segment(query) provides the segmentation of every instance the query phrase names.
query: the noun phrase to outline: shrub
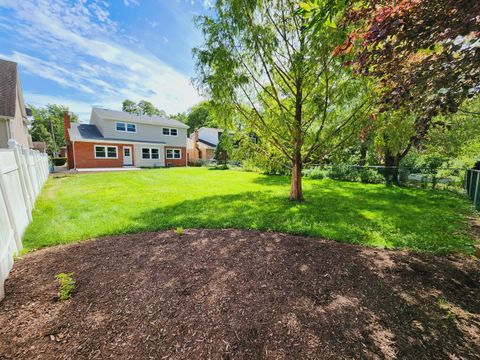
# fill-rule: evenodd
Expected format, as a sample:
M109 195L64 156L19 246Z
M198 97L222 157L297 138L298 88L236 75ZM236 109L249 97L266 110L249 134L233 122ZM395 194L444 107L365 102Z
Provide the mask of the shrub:
M183 235L184 231L183 227L177 227L176 230L177 235L181 237Z
M203 166L203 162L202 160L199 160L195 161L188 161L187 165L190 167L199 167Z
M329 170L327 173L327 176L332 179L346 181L358 181L360 177L359 175L359 171L354 167L348 166L343 164L339 164L337 165L333 165Z
M75 281L73 278L73 273L62 273L55 275L55 279L58 281L59 285L59 290L58 294L59 300L63 301L66 300L70 299L72 293L75 288Z
M67 163L67 158L65 157L56 157L58 158L53 158L51 159L54 165L57 166L61 166L65 165L66 161Z
M385 181L384 176L377 171L377 170L369 168L363 168L359 170L358 170L360 175L360 179L362 183L370 183L372 184L381 183Z
M325 178L327 172L319 167L312 167L314 168L304 169L303 174L306 178L307 177L314 179L321 179Z

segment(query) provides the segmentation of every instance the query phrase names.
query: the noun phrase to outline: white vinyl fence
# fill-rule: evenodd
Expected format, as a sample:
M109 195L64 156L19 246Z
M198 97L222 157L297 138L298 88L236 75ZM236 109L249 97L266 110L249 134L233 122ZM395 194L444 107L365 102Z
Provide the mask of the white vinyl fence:
M4 282L13 264L13 258L22 248L22 236L27 226L31 220L31 215L35 200L47 178L49 169L48 164L48 156L37 151L27 149L23 149L10 139L9 143L10 149L0 149L0 301L4 296Z

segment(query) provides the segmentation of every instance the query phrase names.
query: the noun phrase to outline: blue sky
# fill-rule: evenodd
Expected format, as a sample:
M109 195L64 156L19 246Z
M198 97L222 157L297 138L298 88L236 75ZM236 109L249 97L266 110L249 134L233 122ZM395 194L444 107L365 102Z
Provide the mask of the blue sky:
M99 106L112 109L120 109L122 101L127 98L134 100L146 99L170 113L185 111L201 99L191 82L194 72L194 63L191 53L192 48L201 44L202 36L193 23L193 16L208 12L210 0L117 0L113 1L95 0L0 0L0 58L18 62L20 70L20 76L26 103L41 106L51 103L67 105L73 111L79 114L82 121L88 120L91 106Z

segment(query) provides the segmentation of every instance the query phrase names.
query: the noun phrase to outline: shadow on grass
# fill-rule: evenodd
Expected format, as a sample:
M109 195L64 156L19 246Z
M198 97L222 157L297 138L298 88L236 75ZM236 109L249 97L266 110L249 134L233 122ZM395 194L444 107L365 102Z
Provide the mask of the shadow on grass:
M133 219L133 228L129 228L126 232L167 229L179 226L186 228L228 228L272 230L301 235L316 236L344 242L391 248L408 248L421 251L430 251L441 253L461 251L469 253L473 252L473 241L462 231L464 216L458 210L463 199L439 192L392 188L386 188L381 185L366 188L353 183L333 184L323 182L311 184L311 189L305 191L306 202L300 203L291 202L282 194L273 190L227 195L210 196L199 199L184 201L175 205L161 206L144 212ZM265 181L272 185L284 185L285 177L267 177L257 181Z

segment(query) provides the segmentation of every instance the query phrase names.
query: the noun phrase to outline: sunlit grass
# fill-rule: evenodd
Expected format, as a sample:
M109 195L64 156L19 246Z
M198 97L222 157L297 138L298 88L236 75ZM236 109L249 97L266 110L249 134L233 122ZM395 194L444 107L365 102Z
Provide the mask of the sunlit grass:
M288 202L289 178L279 176L270 177L258 174L238 171L213 171L203 168L178 168L111 173L83 174L49 179L36 203L33 219L24 237L24 244L27 250L107 235L177 228L232 228L273 230L303 235L318 236L345 242L392 248L397 247L424 251L445 252L460 251L469 253L473 251L473 240L466 235L466 216L472 212L472 205L462 196L444 191L399 188L324 180L304 180L305 203Z

